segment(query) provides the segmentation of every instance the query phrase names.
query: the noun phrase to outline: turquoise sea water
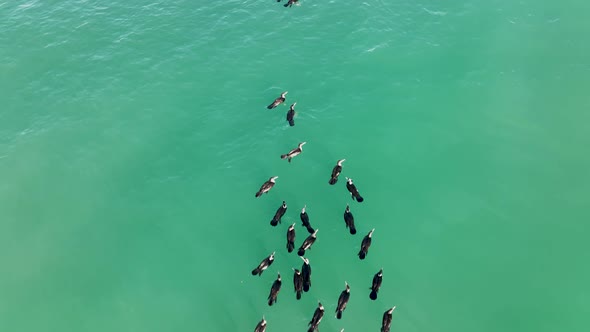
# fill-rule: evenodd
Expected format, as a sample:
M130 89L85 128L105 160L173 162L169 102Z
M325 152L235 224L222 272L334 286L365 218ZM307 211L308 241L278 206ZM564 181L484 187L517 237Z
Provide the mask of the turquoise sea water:
M590 326L588 224L590 122L589 107L590 44L587 1L326 1L300 0L302 5L287 9L273 1L8 1L0 1L0 329L7 331L251 331L264 314L270 331L305 331L319 299L327 309L320 331L379 331L383 311L396 304L391 331L408 332L587 331ZM301 267L301 260L284 248L287 225L297 221L297 247L306 235L297 215L305 204L313 226L319 228L317 241L308 255L313 269L311 290L296 302L292 286L292 267ZM351 285L351 299L341 321L334 319L335 304L346 280ZM383 266L385 279L377 302L368 300L371 277ZM283 287L274 307L265 302L277 272L283 273ZM345 189L343 176L353 177L366 202L354 203ZM271 251L277 251L275 263L259 278L249 273ZM349 202L360 233L352 237L345 228L342 213ZM363 235L376 228L367 260L355 257ZM332 167L340 158L347 158L340 181L334 187L327 184ZM272 175L280 176L274 189L259 199L253 198L260 185ZM281 225L273 229L268 223L283 199L289 207ZM278 157L307 140L303 153L290 164ZM289 127L284 116L290 103L297 102L296 126ZM265 107L283 91L288 90L286 105L268 111Z

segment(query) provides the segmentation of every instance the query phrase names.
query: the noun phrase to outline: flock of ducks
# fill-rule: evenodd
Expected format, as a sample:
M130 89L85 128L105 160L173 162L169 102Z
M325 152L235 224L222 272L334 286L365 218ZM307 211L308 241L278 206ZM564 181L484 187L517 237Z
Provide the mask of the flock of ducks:
M304 261L300 270L294 268L293 283L297 301L301 298L303 292L308 292L311 287L311 268L309 259L304 256L306 251L310 249L317 239L318 229L314 229L310 223L305 205L300 214L302 226L310 233L298 249L297 254ZM350 298L350 286L345 281L345 288L341 293L337 301L336 318L340 320ZM320 301L311 318L308 324L308 332L319 331L318 327L324 315L324 308ZM272 284L268 298L268 305L271 306L277 302L277 297L282 285L281 276L279 272L277 278ZM369 299L376 300L382 281L383 269L380 269L373 277ZM261 261L256 268L252 270L252 275L261 276L264 271L273 264L276 251ZM360 260L364 260L367 255L372 242L373 228L362 240L358 256ZM352 236L357 233L354 221L354 217L347 203L344 213L344 222ZM350 194L352 199L359 203L364 201L351 178L346 177L346 187ZM394 305L383 313L381 332L389 332L392 319L392 314L396 307ZM274 176L265 181L255 195L257 198L268 192L275 186L278 176ZM288 227L286 248L289 253L295 251L295 223ZM287 210L287 205L284 200L270 222L271 226L277 227ZM342 163L346 160L341 158L333 168L329 182L331 186L336 184L342 171ZM301 154L303 146L307 142L300 142L298 146L287 153L281 155L281 159L287 159L289 163L297 156ZM270 104L266 109L273 109L285 102L288 91L285 91ZM294 126L295 108L296 103L292 103L287 113L287 121L290 126ZM263 316L256 326L255 332L266 332L267 322Z

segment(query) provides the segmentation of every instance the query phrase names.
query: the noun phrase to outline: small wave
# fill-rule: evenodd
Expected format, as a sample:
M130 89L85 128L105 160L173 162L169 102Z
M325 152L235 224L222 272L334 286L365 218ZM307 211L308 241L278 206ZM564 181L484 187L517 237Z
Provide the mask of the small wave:
M22 4L17 7L18 10L25 10L37 6L37 1L30 1L30 2Z
M423 7L423 11L424 10L428 13L432 15L439 16L443 16L447 15L447 12L437 11L432 11L428 9Z
M388 43L381 43L368 49L363 52L365 53L369 53L374 51L379 48L381 48L388 45Z

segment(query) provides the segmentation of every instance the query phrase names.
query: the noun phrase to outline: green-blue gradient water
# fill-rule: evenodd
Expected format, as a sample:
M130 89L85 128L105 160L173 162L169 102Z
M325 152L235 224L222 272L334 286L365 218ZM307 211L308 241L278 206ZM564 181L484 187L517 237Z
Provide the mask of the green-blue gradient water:
M319 299L326 309L320 331L379 331L383 312L394 305L392 332L588 331L590 324L588 196L590 192L590 82L589 2L533 0L449 1L328 1L300 0L300 6L283 8L284 1L180 1L0 0L0 312L0 330L13 332L38 331L252 331L263 315L268 322L267 331L304 332ZM301 268L301 259L285 249L287 226L296 222L297 247L307 235L299 222L299 212L305 204L319 238L307 254L312 266L312 289L296 302L292 284L292 267ZM334 318L336 302L346 280L351 286L351 299L341 321ZM278 271L284 279L277 304L269 308L265 300ZM377 302L368 298L372 276L383 266L384 280ZM356 256L363 236L374 227L375 231L369 255L363 262ZM343 211L350 204L359 232L352 237L344 227ZM274 250L276 262L258 278L249 272ZM352 177L366 201L352 202L343 177ZM276 187L259 199L253 196L264 180L278 175ZM341 178L335 186L327 185L333 165L346 157ZM289 205L281 224L274 229L268 223L283 200ZM278 157L306 140L303 153L290 163ZM285 119L288 106L297 101L295 127L289 127ZM265 108L283 91L288 91L286 103L271 111Z

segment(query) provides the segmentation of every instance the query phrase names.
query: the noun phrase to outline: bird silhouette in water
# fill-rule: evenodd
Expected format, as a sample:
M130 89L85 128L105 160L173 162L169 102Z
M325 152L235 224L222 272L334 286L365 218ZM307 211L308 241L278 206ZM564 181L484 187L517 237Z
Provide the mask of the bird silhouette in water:
M275 214L270 223L272 227L273 226L277 226L277 224L281 222L281 219L287 210L287 206L285 201L283 201L282 204L277 210Z
M269 266L271 266L274 261L274 258L275 252L274 252L262 260L256 268L252 270L252 275L256 275L261 276L261 275L265 269L266 270Z
M363 239L361 244L361 248L358 254L359 258L362 260L364 260L366 256L367 255L372 242L372 235L375 229L372 229Z
M333 168L330 180L329 179L329 184L332 185L334 185L338 180L339 175L341 174L342 168L342 163L347 159L340 159L342 160L338 160L336 165Z
M294 117L296 113L294 109L294 108L297 103L296 102L291 105L289 110L288 110L286 118L290 126L295 126Z
M350 297L350 288L347 282L345 282L345 290L342 291L339 297L337 304L336 313L336 318L341 320L343 311L345 310Z
M390 332L391 323L392 319L392 314L396 307L397 306L394 306L383 313L381 332Z
M278 273L278 275L277 279L273 282L268 299L268 305L271 306L275 303L277 302L277 297L279 292L281 288L282 283L280 273Z
M300 218L302 222L302 224L307 230L310 234L313 233L314 233L314 229L311 226L309 221L309 217L306 211L306 205L305 205L302 210L300 214Z
M381 286L382 282L382 277L383 269L381 268L379 272L374 275L372 282L370 297L371 300L375 300L377 299L377 295Z
M288 0L286 4L285 3L284 7L292 7L293 4L295 4L299 5L299 0Z
M273 109L277 107L279 105L283 103L286 99L286 95L288 92L289 91L284 91L286 92L281 93L281 96L276 98L272 103L267 106L267 109Z
M318 328L324 314L324 308L321 303L322 302L318 302L318 306L314 312L313 316L309 323L308 322L309 327L308 332L320 331L319 330Z
M296 233L295 232L295 223L294 223L288 228L287 235L287 249L290 254L294 249Z
M294 285L294 289L296 293L296 299L299 300L301 299L301 295L304 290L303 291L303 287L304 281L303 276L299 270L294 268L293 267L294 275L293 281Z
M348 191L350 192L353 199L360 203L364 201L364 199L360 194L353 182L351 178L346 177L347 182L346 185Z
M356 234L356 230L354 222L354 217L350 211L349 205L347 204L344 214L344 218L346 226L349 230L352 235Z
M292 159L300 154L301 154L303 145L307 144L305 143L307 142L302 142L298 144L298 147L293 149L286 154L282 154L281 157L281 159L287 159L289 163L290 163Z
M266 327L267 323L264 317L264 315L262 319L256 326L254 332L264 332L266 331Z
M267 193L273 188L276 182L276 180L278 177L279 176L274 176L262 184L259 190L255 195L256 198L260 197L262 194Z
M316 229L313 233L306 238L298 250L298 255L301 256L305 255L305 251L311 249L312 246L315 242L317 238L317 233L319 229Z

